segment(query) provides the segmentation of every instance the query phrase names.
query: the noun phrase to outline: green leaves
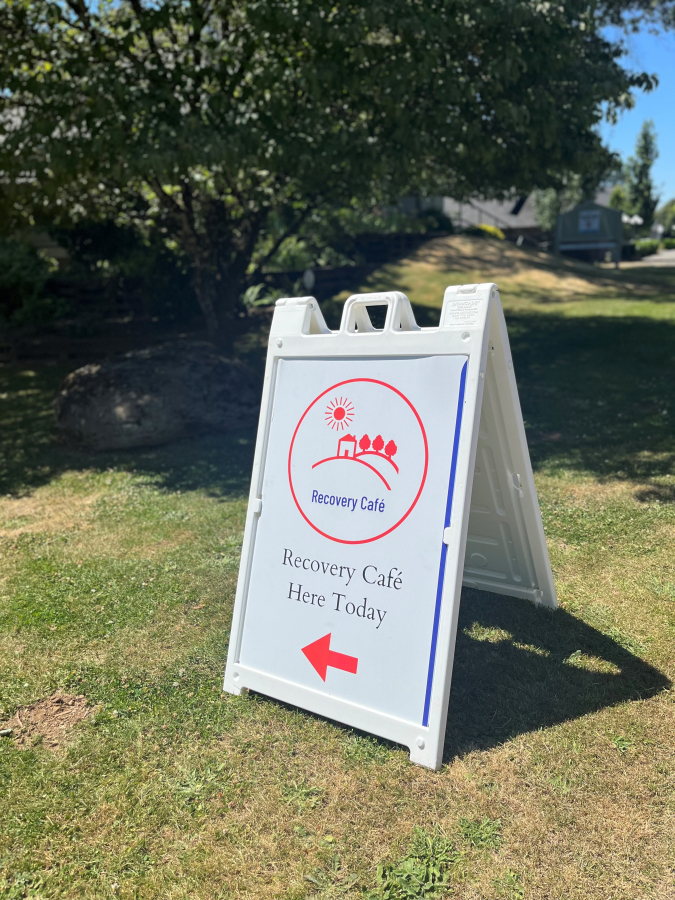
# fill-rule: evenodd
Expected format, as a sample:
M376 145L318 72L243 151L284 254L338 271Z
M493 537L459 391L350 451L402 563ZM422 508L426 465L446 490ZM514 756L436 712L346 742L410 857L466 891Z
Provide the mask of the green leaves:
M36 212L64 221L74 218L123 219L175 243L190 261L200 305L213 331L245 288L256 283L266 256L253 267L250 261L275 222L284 221L281 243L298 232L309 211L332 209L358 200L391 201L406 193L490 194L555 184L564 172L596 171L610 160L595 131L605 103L611 111L629 102L630 89L650 83L647 75L626 73L617 63L618 49L602 33L603 16L580 0L557 5L508 0L486 2L382 0L360 5L329 0L215 0L63 4L52 0L4 0L0 6L0 82L0 203L15 226ZM611 16L636 4L616 0Z
M438 829L428 832L420 828L415 828L409 853L396 864L378 866L377 875L378 887L376 892L371 895L372 900L407 900L407 898L429 898L446 896L450 878L451 867L456 861L459 855L452 842Z
M472 820L465 818L461 818L459 822L460 831L465 840L474 848L497 849L501 843L501 822L499 819L493 820L487 817L482 820Z
M625 754L629 748L633 746L633 741L623 736L619 735L612 739L612 742L617 750L621 754Z
M282 785L282 795L285 801L290 804L295 806L298 813L301 814L307 809L313 809L321 803L322 796L324 792L322 788L315 787L308 784L303 778L299 780L287 781Z

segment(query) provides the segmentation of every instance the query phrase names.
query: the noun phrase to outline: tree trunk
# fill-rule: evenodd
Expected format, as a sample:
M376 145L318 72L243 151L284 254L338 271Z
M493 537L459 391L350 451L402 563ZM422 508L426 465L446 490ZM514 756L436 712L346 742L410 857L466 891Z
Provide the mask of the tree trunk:
M193 285L198 302L204 318L210 340L217 341L219 336L220 328L218 304L218 282L211 272L202 268L196 267Z
M187 241L183 242L183 249L191 260L194 267L193 285L207 328L209 339L230 347L236 335L237 314L237 304L260 230L262 218L254 215L240 226L241 235L233 236L229 229L226 214L221 208L222 204L213 204L210 210L212 228L208 236L197 234L193 229L189 232Z
M237 326L243 324L237 317L237 302L243 283L231 273L226 276L217 277L210 269L196 268L193 284L195 292L207 329L208 339L224 351L231 352L233 343L241 329Z

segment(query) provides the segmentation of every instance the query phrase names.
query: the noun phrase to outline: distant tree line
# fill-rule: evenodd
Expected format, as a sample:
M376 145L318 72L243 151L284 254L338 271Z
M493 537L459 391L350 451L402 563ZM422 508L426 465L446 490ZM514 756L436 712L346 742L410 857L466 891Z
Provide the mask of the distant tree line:
M614 187L609 202L611 207L620 210L630 216L638 216L642 221L643 230L648 231L654 223L658 199L652 177L652 167L658 157L657 138L653 121L646 120L637 137L634 155L628 158L620 173L621 181Z

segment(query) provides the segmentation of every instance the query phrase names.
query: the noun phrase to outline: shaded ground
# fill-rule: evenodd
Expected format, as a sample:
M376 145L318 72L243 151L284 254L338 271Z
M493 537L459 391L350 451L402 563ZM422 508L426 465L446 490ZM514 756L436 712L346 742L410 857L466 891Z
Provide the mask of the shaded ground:
M662 481L675 470L675 320L630 315L573 317L535 314L507 307L507 320L530 450L535 469L565 468L609 478L634 480L646 497L675 500L675 481ZM200 487L217 490L239 478L245 482L252 434L242 435L243 444L236 439L224 468L216 465L212 452L228 438L198 440L131 455L79 453L53 443L50 400L66 369L54 367L34 369L4 367L0 402L5 426L0 433L0 495L51 482L58 473L74 466L90 466L102 470L113 464L138 468L160 474L168 486ZM417 304L414 309L421 325L438 317L435 309ZM184 463L188 456L193 460L187 470Z
M669 678L629 649L637 650L625 634L609 636L561 608L553 614L513 599L464 588L455 661L445 756L447 760L470 751L495 747L521 734L580 718L591 712L628 701L646 699L672 686Z

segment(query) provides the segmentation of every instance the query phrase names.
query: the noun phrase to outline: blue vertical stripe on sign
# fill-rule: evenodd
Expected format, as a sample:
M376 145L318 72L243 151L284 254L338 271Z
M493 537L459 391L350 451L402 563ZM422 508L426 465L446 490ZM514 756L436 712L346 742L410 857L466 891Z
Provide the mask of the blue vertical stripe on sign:
M433 624L427 683L422 724L424 728L428 726L431 695L434 671L443 587L447 552L447 545L442 541L441 556ZM451 519L452 503L455 482L458 450L464 400L467 368L468 362L465 362L461 373L458 404L454 437L449 483L444 525L444 529L449 527Z

